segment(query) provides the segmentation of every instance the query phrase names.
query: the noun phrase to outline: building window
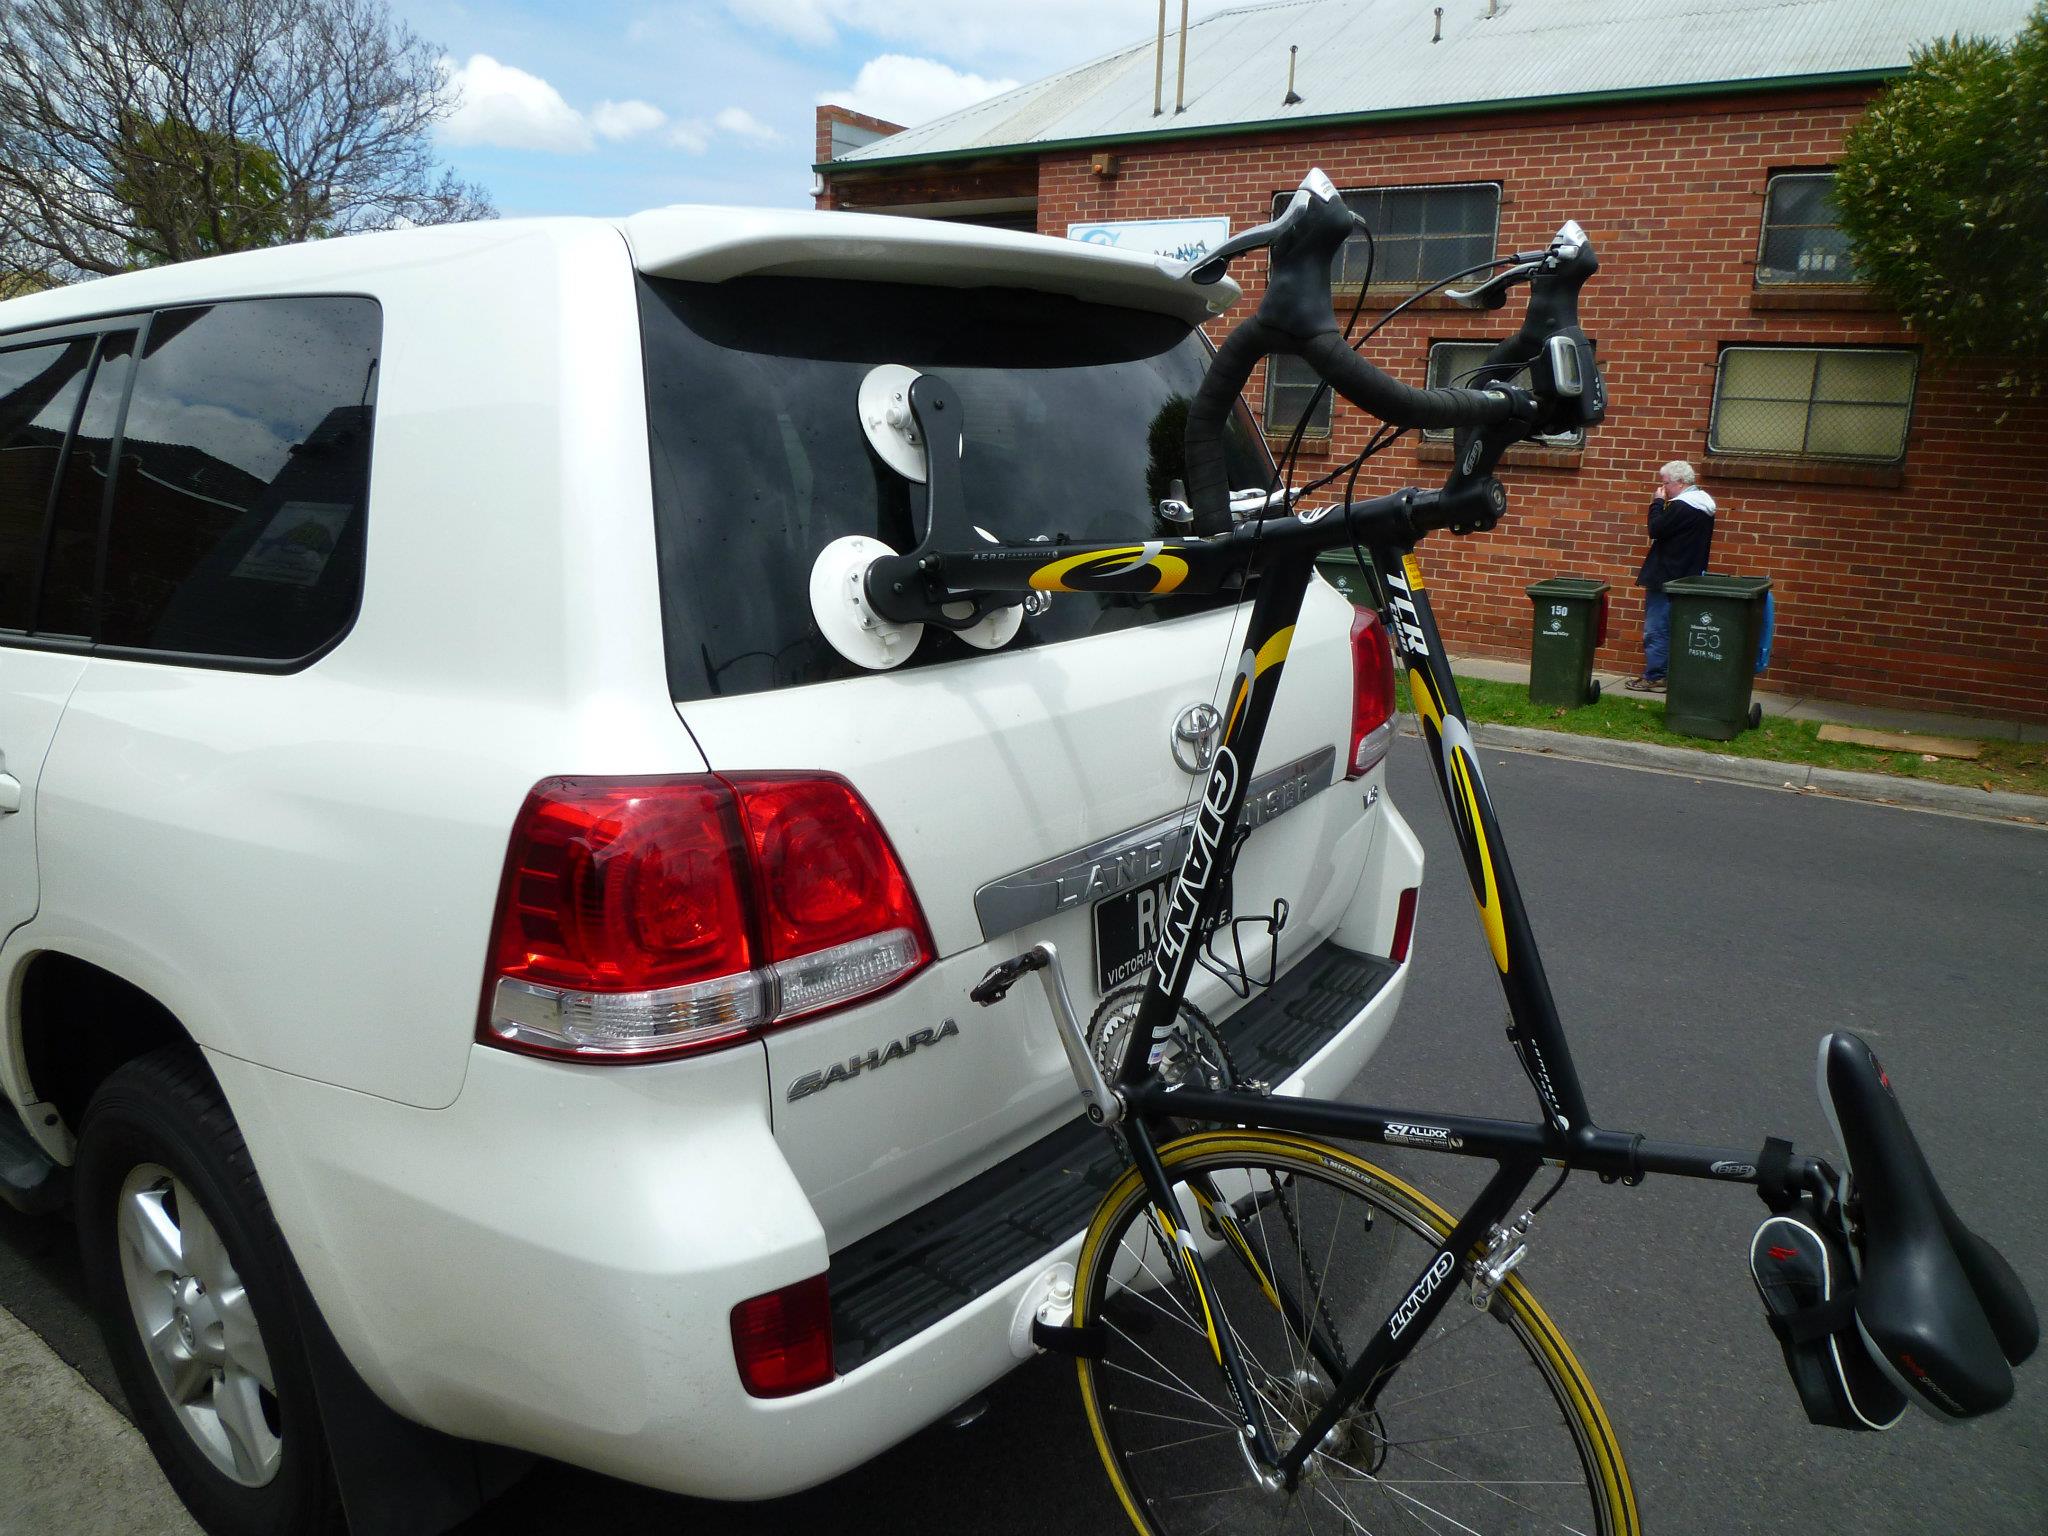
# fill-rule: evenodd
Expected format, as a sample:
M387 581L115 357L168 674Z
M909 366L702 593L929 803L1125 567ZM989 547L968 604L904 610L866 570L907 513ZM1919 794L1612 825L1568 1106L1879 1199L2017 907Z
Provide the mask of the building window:
M1854 284L1860 282L1847 236L1840 227L1833 197L1834 172L1774 174L1768 183L1756 273L1760 285L1815 284Z
M1717 453L1894 463L1903 459L1917 375L1917 355L1911 351L1867 348L1730 347L1723 349L1717 374L1708 448Z
M1342 249L1334 275L1337 284L1364 283L1371 259L1371 288L1407 291L1436 282L1491 258L1496 252L1501 187L1496 182L1451 185L1347 190L1341 193L1347 206L1364 219L1374 238L1371 247L1363 236L1353 236ZM1278 194L1273 201L1276 216L1291 194Z
M1473 386L1475 371L1480 368L1498 343L1491 340L1475 341L1441 341L1432 343L1428 355L1426 387ZM1533 438L1533 442L1549 447L1574 449L1583 447L1583 432L1576 429L1570 432ZM1531 387L1530 369L1523 367L1504 382L1524 388ZM1452 429L1424 429L1422 437L1434 441L1450 441L1454 435Z
M1326 436L1330 433L1332 392L1324 391L1316 398L1321 379L1304 360L1285 354L1276 354L1267 358L1267 382L1265 416L1265 430L1272 435L1291 435L1313 398L1315 405L1305 430L1307 436Z

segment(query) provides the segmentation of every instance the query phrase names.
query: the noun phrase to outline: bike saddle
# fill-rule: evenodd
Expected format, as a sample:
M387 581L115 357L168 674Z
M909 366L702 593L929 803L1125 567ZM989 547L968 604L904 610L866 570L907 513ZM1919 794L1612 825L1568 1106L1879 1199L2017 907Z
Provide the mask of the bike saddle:
M2039 1341L2038 1317L2025 1288L1995 1248L1964 1227L1944 1198L1876 1057L1857 1035L1835 1031L1822 1039L1817 1070L1821 1097L1849 1165L1848 1197L1859 1207L1860 1275L1854 1307L1857 1326L1873 1358L1913 1402L1942 1417L1967 1419L2008 1402L2014 1389L2010 1366L2028 1358Z

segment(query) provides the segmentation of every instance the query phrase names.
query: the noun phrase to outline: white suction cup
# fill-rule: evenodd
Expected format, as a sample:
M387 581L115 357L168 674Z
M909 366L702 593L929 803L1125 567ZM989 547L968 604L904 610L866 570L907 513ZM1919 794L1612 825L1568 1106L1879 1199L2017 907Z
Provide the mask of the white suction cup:
M1023 607L1019 604L992 611L970 627L955 632L962 641L984 650L996 650L1008 644L1019 632L1024 614Z
M908 659L919 643L925 626L917 623L896 623L878 616L867 602L863 581L868 567L877 559L896 553L888 545L867 536L851 535L832 540L819 554L810 577L810 602L820 631L837 652L858 666L871 670L890 670Z
M888 466L906 479L921 484L927 480L926 446L918 431L909 400L910 385L920 376L917 371L901 364L883 364L872 368L859 385L857 400L860 420L870 444Z

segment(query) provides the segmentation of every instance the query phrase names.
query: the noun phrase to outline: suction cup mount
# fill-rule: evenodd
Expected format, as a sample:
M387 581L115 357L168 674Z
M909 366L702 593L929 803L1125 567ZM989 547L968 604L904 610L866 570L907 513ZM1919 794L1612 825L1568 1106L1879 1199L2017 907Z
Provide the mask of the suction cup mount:
M957 396L943 379L898 365L881 365L863 378L858 403L863 428L882 461L925 489L921 541L915 550L898 555L876 540L854 535L836 540L820 554L811 577L812 607L822 633L838 652L862 667L877 670L896 666L914 650L927 623L947 628L978 649L997 649L1015 637L1023 618L1021 593L977 591L948 583L945 552L969 549L977 542L998 542L968 521L961 485L964 422Z
M878 540L857 534L834 539L820 554L811 573L809 594L813 613L823 636L841 656L868 670L890 670L909 658L923 636L922 623L899 623L881 617L870 607L865 594L866 571L880 559L893 557L894 551Z
M919 376L915 370L900 364L881 364L870 370L859 386L857 402L860 420L868 441L882 461L909 482L923 484L927 479L925 446L910 408L909 389Z

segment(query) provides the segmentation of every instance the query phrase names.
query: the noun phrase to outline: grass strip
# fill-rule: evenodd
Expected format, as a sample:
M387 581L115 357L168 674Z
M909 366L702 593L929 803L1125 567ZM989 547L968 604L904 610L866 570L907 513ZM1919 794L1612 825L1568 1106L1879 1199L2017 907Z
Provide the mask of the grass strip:
M1459 677L1458 686L1469 720L1617 740L1644 742L1720 754L1908 778L2001 791L2048 796L2048 745L1986 740L1980 759L1961 761L1818 740L1821 723L1765 715L1761 727L1720 743L1666 730L1664 698L1606 691L1595 704L1574 709L1530 703L1525 684ZM1399 708L1409 711L1405 677L1399 681Z

